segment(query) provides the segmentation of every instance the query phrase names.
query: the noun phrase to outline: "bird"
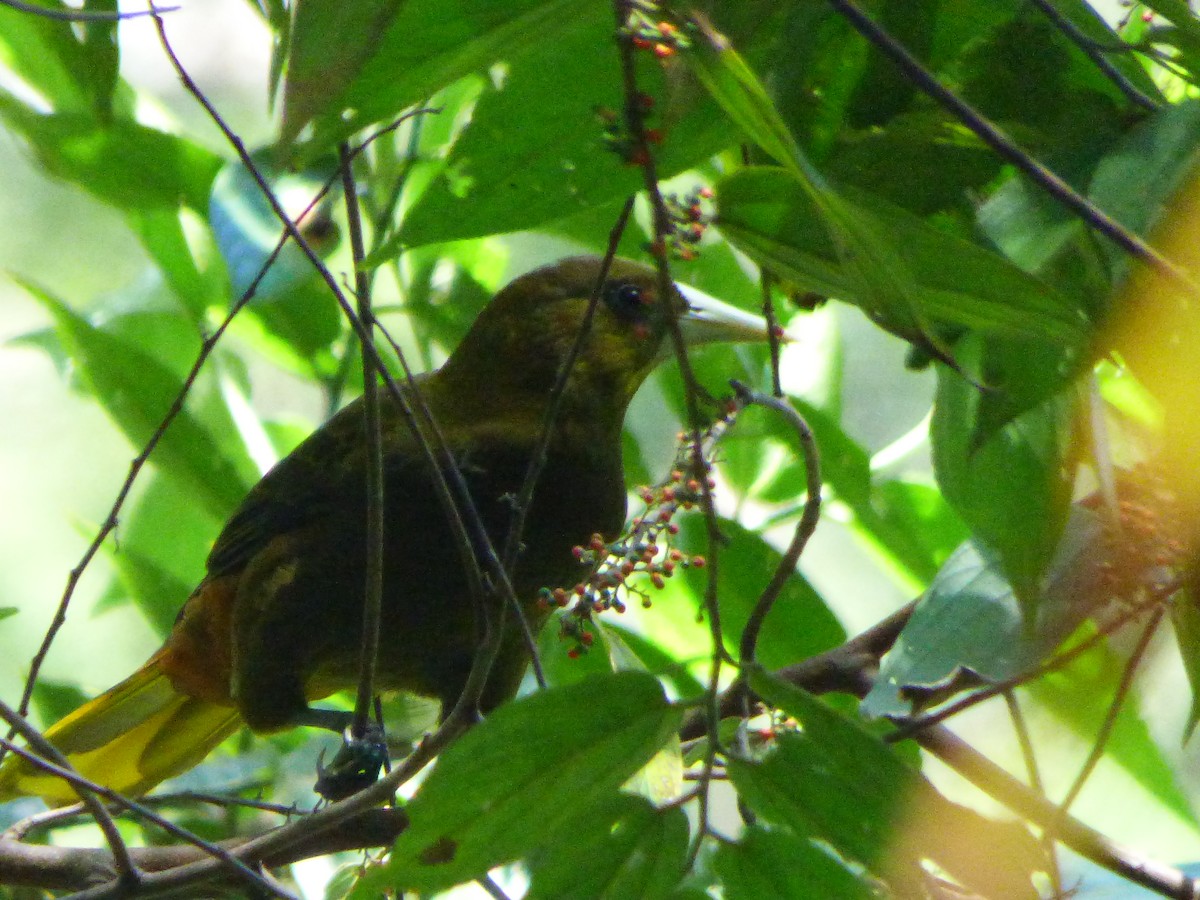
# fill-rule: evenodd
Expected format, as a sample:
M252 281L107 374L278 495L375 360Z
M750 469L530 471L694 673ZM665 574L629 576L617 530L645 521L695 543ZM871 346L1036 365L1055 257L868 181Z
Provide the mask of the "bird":
M185 602L164 645L134 674L49 727L45 735L83 776L116 791L137 796L192 767L241 725L263 734L303 725L341 729L347 715L312 703L358 682L366 560L367 446L361 397L330 418L254 485L215 539L201 582ZM646 377L673 353L669 319L674 317L687 345L765 340L768 331L762 318L675 284L663 303L657 269L618 256L606 270L598 256L566 258L514 279L486 305L442 366L399 389L408 401L423 400L441 432L492 544L503 547L514 516L513 504L538 445L556 381L596 295L591 325L561 394L510 582L534 631L549 615L536 599L543 588L577 583L581 574L573 549L598 534L613 540L625 522L627 494L621 460L621 434L627 406ZM425 456L398 404L383 395L380 408L384 469L384 574L376 689L429 696L451 709L462 691L479 641L470 577ZM516 694L530 658L515 615L507 615L496 659L478 705L483 715ZM11 753L0 767L0 800L38 794L51 803L73 802L77 794L64 782Z

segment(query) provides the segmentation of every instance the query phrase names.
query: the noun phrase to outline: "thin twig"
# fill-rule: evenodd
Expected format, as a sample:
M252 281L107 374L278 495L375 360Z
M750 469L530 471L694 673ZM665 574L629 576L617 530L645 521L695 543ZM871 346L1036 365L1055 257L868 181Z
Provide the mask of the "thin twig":
M1107 59L1103 50L1090 37L1085 34L1049 0L1031 0L1045 16L1092 61L1095 66L1135 105L1149 112L1155 112L1161 105L1139 89Z
M778 412L795 431L799 440L806 471L806 499L802 515L787 549L782 556L769 582L756 602L743 631L739 648L740 662L743 667L755 665L755 652L758 636L766 617L788 580L793 575L800 558L820 519L822 481L820 471L819 454L812 431L802 415L786 400L754 391L734 380L732 385L743 403L760 405Z
M1141 238L1121 225L1076 191L1059 176L1024 152L1010 137L957 95L940 84L933 74L851 0L827 0L864 37L882 52L921 90L949 111L999 155L1032 179L1035 183L1097 231L1107 237L1127 252L1193 291L1198 289L1190 276L1160 254Z
M1165 613L1165 606L1161 605L1155 608L1144 628L1125 666L1116 690L1106 712L1105 718L1097 732L1088 756L1060 805L1062 812L1067 812L1076 799L1099 762L1116 725L1117 718L1132 687L1135 676L1144 658L1147 649Z
M781 333L772 297L772 286L774 282L774 275L763 267L759 274L762 314L767 323L769 348L771 364L772 390L775 397L783 398L780 370L780 357L781 353L780 338Z
M9 7L18 11L57 21L72 22L115 22L178 11L181 7L176 6L162 7L155 7L149 10L128 12L111 11L65 10L44 7L18 0L0 0L0 5Z
M709 743L703 771L711 771L719 743L716 713L720 670L727 657L724 646L717 595L719 568L719 548L722 538L717 521L708 470L702 451L702 419L697 398L702 394L689 358L676 310L674 283L670 273L666 239L672 229L670 217L658 183L656 161L645 131L644 117L637 80L633 41L629 30L633 8L631 0L613 0L615 35L622 77L624 122L643 176L643 186L651 206L653 235L650 249L657 272L658 299L662 305L672 348L684 383L685 402L692 449L692 472L701 487L701 502L708 542L704 605L712 638L712 662L706 696L709 701ZM709 796L707 780L702 780L698 786L700 826L689 850L688 868L695 862L705 835L709 832Z
M366 556L362 632L352 734L361 739L368 731L375 685L382 612L385 492L378 378L365 349L362 356L365 463L366 521ZM366 331L368 341L373 343L374 316L371 307L371 278L362 265L365 251L357 193L348 146L339 144L339 157L354 272L358 316Z
M1067 650L1049 659L1042 661L1015 675L984 687L938 709L907 721L896 731L886 736L885 740L896 741L912 737L923 729L942 722L971 707L1048 673L1064 667L1127 624L1160 605L1180 588L1178 581L1172 580L1153 591L1148 599L1138 604L1128 606L1098 629L1096 633Z
M1008 690L1003 695L1025 767L1027 779L1030 785L1040 796L1045 797L1046 793L1037 760L1034 745L1015 690ZM1048 874L1051 884L1051 895L1055 897L1063 897L1062 880L1057 850L1057 842L1048 830L1042 829L1040 839L1046 858L1050 862Z

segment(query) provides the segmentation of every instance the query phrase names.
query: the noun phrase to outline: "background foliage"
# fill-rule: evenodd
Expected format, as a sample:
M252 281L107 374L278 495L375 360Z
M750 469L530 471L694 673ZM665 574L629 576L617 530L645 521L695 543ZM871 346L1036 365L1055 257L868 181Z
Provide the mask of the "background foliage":
M681 201L702 185L697 243L677 234L673 276L750 310L765 294L798 339L782 351L781 388L815 433L824 481L825 518L766 621L756 659L772 671L829 651L863 680L824 702L795 687L828 687L788 671L754 684L774 714L722 728L713 808L665 806L713 762L676 702L704 694L712 636L697 614L711 570L692 569L622 616L606 616L599 645L575 661L552 626L540 641L553 688L505 708L446 751L407 807L413 824L359 881L361 854L345 853L278 873L305 896L374 896L385 887L436 892L492 874L510 895L696 897L935 895L946 878L982 896L1090 895L1150 854L1165 890L1195 853L1197 777L1182 744L1198 720L1188 683L1200 670L1200 629L1189 588L1195 503L1191 283L1120 237L1145 235L1186 271L1193 265L1192 171L1200 127L1196 88L1200 23L1180 2L1138 3L1109 23L1083 2L877 0L862 7L929 71L1090 204L1091 222L1065 208L854 30L843 2L745 0L636 8L636 75L662 189ZM34 721L52 721L84 697L70 658L103 654L89 678L121 677L167 632L223 520L262 471L361 388L356 342L325 286L293 243L254 284L281 231L251 172L190 99L172 115L127 80L126 42L153 37L149 23L66 23L0 6L0 119L37 169L56 178L64 216L38 266L11 265L11 278L46 323L12 338L3 353L38 353L136 449L151 439L212 332L253 283L256 291L215 347L141 475L32 700ZM376 306L411 362L436 367L489 296L514 272L576 251L602 252L624 198L642 189L646 154L628 127L612 5L591 0L493 2L251 3L274 62L259 97L274 100L269 125L235 122L285 211L297 218L335 171L337 143L375 137L353 165L368 223ZM736 656L742 631L804 507L804 465L784 419L750 408L720 445L717 505L726 542L710 548L698 522L685 523L676 545L688 553L720 553L716 589L726 647ZM1012 681L1021 688L952 719L957 732L1045 794L1030 807L983 783L1004 813L904 742L879 738L910 717ZM240 735L176 785L308 804L318 738L296 733L266 740ZM686 412L683 382L668 366L643 389L627 423L629 486L662 479ZM72 281L75 192L107 206L115 243L139 245L141 258L108 292L90 297ZM8 678L25 671L54 595L15 578L2 581ZM716 349L693 356L702 384L721 395L732 377L770 391L767 348ZM299 225L342 282L351 271L337 189ZM270 814L191 803L178 805L178 821L207 837L260 830ZM907 625L864 661L840 648L847 636L920 594ZM119 481L119 454L73 445L37 464L93 470L108 497ZM1079 819L1134 849L1107 859L1047 812L1066 797ZM655 235L644 195L619 251L640 258ZM1058 839L1119 874L1043 852ZM391 721L421 733L421 710L392 708ZM446 834L459 848L451 862L429 863ZM1047 674L1038 669L1067 645L1081 649ZM130 823L129 838L161 843L161 833Z

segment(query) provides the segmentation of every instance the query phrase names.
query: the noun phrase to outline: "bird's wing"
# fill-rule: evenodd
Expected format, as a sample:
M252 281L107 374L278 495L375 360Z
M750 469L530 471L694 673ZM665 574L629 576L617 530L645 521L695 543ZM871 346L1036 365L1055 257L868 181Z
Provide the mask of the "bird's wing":
M356 401L345 408L311 435L287 457L279 462L249 493L221 531L208 558L208 574L210 578L239 572L273 539L335 513L337 509L346 506L355 470L354 456L363 454L361 403Z

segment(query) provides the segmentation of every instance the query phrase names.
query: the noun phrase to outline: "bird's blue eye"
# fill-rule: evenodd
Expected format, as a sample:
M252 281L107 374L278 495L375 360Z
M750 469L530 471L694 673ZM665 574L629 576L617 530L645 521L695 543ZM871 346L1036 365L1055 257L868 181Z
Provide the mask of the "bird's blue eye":
M623 315L631 315L640 313L644 308L646 301L646 294L643 288L636 284L630 283L615 283L607 287L604 293L604 299L613 311Z

